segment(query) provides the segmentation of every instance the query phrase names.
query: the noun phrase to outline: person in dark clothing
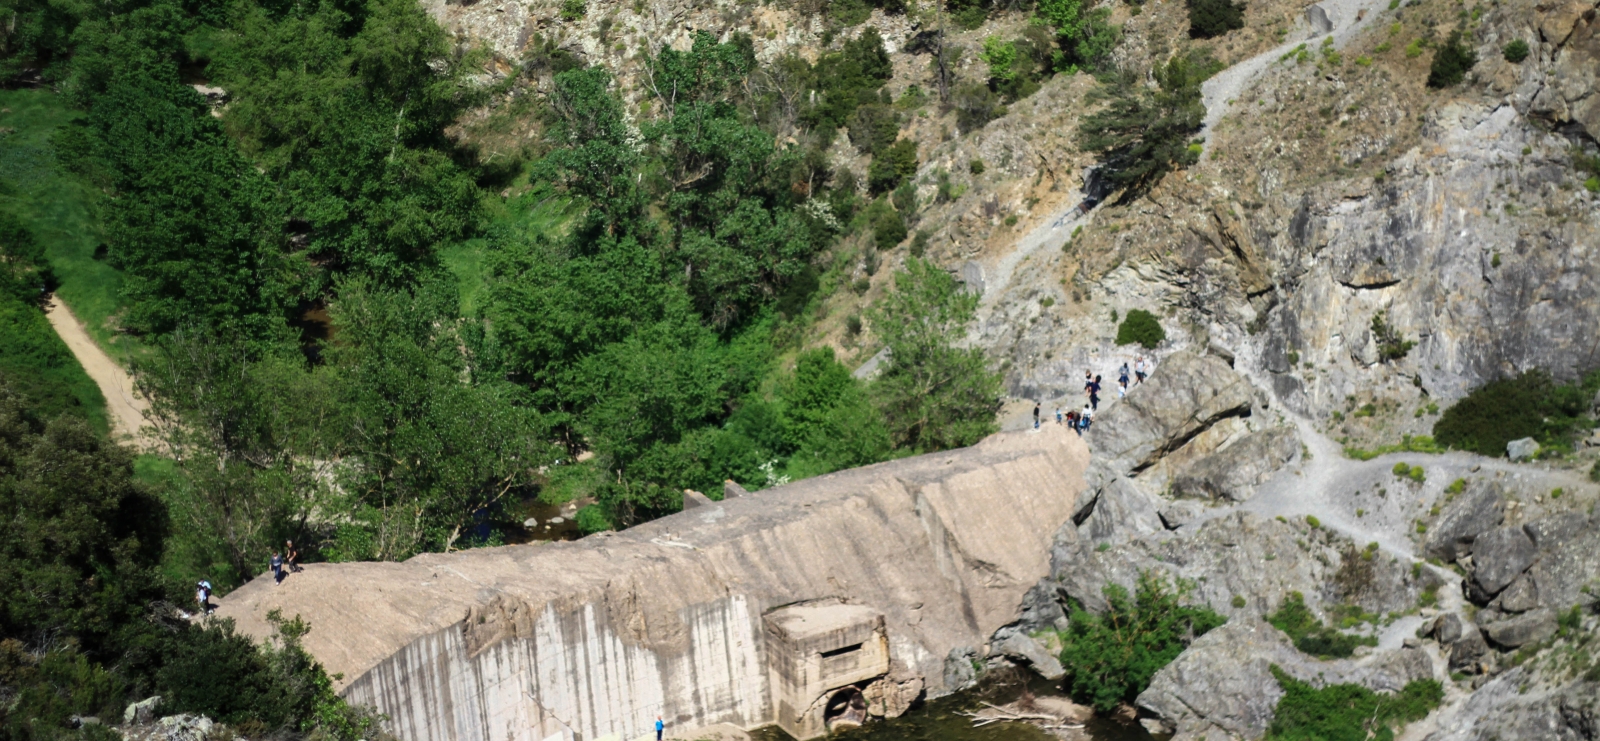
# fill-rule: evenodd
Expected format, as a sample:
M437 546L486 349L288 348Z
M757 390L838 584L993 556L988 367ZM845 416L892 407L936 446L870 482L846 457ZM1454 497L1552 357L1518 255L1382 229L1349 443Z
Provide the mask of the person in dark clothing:
M286 541L286 546L284 556L284 560L285 566L290 573L297 573L303 570L299 564L299 555L291 541Z
M1079 428L1079 413L1075 410L1069 410L1066 414L1066 420L1071 429L1081 437L1081 431Z
M1101 389L1102 376L1096 375L1087 387L1091 409L1098 410L1099 393Z
M1033 408L1033 426L1036 430L1040 425L1040 406L1038 402L1036 402Z

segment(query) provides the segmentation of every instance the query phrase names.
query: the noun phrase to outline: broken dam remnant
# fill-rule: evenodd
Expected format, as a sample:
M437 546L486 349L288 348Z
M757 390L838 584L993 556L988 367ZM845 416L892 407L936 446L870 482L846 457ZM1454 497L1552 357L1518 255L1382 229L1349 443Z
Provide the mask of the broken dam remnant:
M1037 431L995 434L975 446L849 470L696 507L621 532L596 534L576 541L422 555L401 563L312 564L277 587L259 578L229 595L218 612L258 639L272 634L269 611L302 618L312 627L303 644L336 678L342 696L387 715L387 728L405 741L588 741L646 736L659 714L675 730L724 723L748 728L777 723L799 739L815 737L831 726L901 712L923 692L943 692L943 661L952 648L980 646L999 628L1013 621L1025 593L1048 573L1051 535L1075 510L1089 456L1085 443L1063 426L1048 425Z

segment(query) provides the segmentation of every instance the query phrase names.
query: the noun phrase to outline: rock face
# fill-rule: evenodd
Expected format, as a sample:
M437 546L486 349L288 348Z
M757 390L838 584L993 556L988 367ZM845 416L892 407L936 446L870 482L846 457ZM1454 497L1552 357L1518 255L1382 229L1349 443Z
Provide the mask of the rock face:
M1394 692L1412 680L1432 677L1432 662L1420 648L1387 651L1356 660L1319 661L1298 652L1282 633L1260 619L1237 618L1197 639L1179 658L1156 673L1149 687L1136 699L1140 709L1156 716L1186 739L1200 736L1258 738L1265 734L1283 692L1269 670L1276 665L1292 677L1319 686L1341 683L1356 683L1377 691Z
M1511 649L1546 639L1555 634L1558 627L1554 611L1547 608L1537 610L1488 624L1481 628L1491 644L1503 649Z
M1225 417L1248 414L1251 407L1252 392L1248 383L1218 358L1179 352L1168 357L1145 383L1135 386L1126 397L1098 418L1090 438L1094 457L1087 480L1092 491L1118 476L1135 473L1153 464L1157 458L1176 449L1200 432Z
M968 448L842 472L700 507L627 530L568 542L420 556L403 563L315 564L276 587L261 578L227 596L218 611L255 637L269 636L268 611L301 616L312 628L304 644L331 673L343 674L342 695L388 716L391 730L408 741L535 740L559 734L640 736L657 713L687 728L726 721L747 728L771 721L785 704L802 712L819 699L780 696L769 677L770 660L838 668L848 655L771 657L763 621L775 607L830 599L880 612L891 670L867 688L903 707L907 689L942 693L951 648L977 645L1012 620L1024 595L1046 574L1051 532L1073 512L1089 454L1079 437L1055 425L1039 432L1000 434Z
M1255 487L1280 468L1298 452L1299 441L1290 429L1278 427L1262 430L1251 434L1192 465L1183 473L1174 478L1171 485L1172 495L1227 500L1237 502L1248 500L1254 493Z

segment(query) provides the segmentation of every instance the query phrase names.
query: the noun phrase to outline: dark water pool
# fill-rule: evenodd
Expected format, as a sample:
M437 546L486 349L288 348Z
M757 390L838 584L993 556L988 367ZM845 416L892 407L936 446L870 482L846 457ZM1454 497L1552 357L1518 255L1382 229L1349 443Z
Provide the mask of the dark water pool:
M925 703L898 718L869 723L859 728L830 735L830 741L1057 741L1057 736L1029 723L997 723L974 728L971 718L959 713L979 710L985 701L1000 705L1016 700L1025 689L1037 695L1057 694L1057 689L1045 682L1036 680L1028 682L1008 678L975 690L961 693ZM1126 724L1107 719L1095 718L1083 729L1092 741L1161 741L1136 723ZM794 741L789 735L774 725L751 732L755 741Z

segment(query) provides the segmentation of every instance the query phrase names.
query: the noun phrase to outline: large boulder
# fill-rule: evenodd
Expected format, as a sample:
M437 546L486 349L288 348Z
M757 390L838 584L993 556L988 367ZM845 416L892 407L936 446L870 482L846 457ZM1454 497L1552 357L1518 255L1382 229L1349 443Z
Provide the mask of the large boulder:
M1481 626L1489 642L1502 649L1510 649L1544 640L1555 634L1558 628L1555 612L1548 608L1542 608Z
M1531 460L1540 450L1540 444L1531 437L1527 437L1507 442L1507 454L1511 461L1522 461Z
M1527 596L1541 606L1562 610L1579 603L1592 604L1599 595L1584 590L1600 573L1600 516L1587 516L1581 513L1566 513L1545 518L1528 524L1523 529L1537 548L1537 558L1517 582L1526 581ZM1524 603L1520 595L1507 594L1505 598L1519 597L1509 605L1502 605L1500 609L1510 611ZM1516 583L1507 587L1507 592L1521 591Z
M1508 526L1491 530L1477 537L1472 546L1473 582L1483 595L1490 597L1497 594L1531 566L1539 550L1522 527Z
M123 720L124 726L137 726L149 724L155 720L155 714L162 700L162 696L154 696L144 700L129 704L125 710Z
M1279 698L1284 694L1269 667L1276 666L1293 678L1319 686L1352 682L1376 691L1392 692L1401 689L1407 682L1432 676L1432 662L1421 648L1378 652L1363 659L1320 661L1297 651L1284 634L1256 617L1239 617L1201 637L1171 663L1156 673L1149 686L1136 700L1138 706L1176 730L1181 738L1217 731L1241 738L1260 738L1271 724Z
M1298 438L1290 427L1274 427L1252 433L1204 458L1173 479L1170 490L1173 495L1243 502L1253 496L1255 488L1293 458L1300 446Z
M1247 414L1251 407L1251 386L1221 359L1181 351L1167 357L1145 383L1134 386L1125 397L1097 418L1089 437L1093 460L1086 478L1090 491L1098 490L1114 478L1148 467L1161 456L1176 449L1195 435L1224 417Z
M991 645L992 651L1029 667L1045 679L1053 681L1062 679L1065 674L1065 670L1057 657L1051 654L1040 642L1013 626L1007 626L997 631Z
M1503 486L1496 479L1480 478L1474 480L1444 508L1433 528L1424 549L1426 556L1452 562L1472 552L1472 544L1481 533L1500 526L1504 519L1502 500Z

